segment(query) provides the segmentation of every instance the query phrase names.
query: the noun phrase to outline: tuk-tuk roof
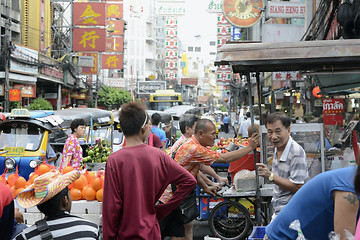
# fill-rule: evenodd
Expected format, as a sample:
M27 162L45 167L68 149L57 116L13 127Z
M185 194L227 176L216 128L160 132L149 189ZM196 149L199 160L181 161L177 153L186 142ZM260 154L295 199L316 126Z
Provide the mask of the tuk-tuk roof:
M161 111L151 110L146 110L146 111L149 115L151 119L151 116L155 113L157 113L161 115L161 122L164 123L170 123L172 121L172 117L171 114Z
M88 108L70 108L72 109L67 109L55 111L54 116L57 116L64 120L64 122L60 124L65 128L70 126L72 121L79 118L83 119L87 125L91 125L91 116L92 118L93 124L97 125L112 124L113 124L114 120L112 113L108 111L100 109Z

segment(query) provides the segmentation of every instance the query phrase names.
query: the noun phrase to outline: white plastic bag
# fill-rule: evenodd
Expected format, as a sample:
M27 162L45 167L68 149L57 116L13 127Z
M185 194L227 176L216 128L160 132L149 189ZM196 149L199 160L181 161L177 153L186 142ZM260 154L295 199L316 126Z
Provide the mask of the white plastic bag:
M296 240L306 240L305 236L303 234L301 229L300 222L297 218L295 221L294 219L294 221L290 223L289 228L294 230L298 232L298 236L297 236Z
M256 175L255 171L251 171L244 169L245 170L241 170L235 174L234 178L234 182L235 188L237 191L243 191L241 192L248 191L252 191L256 190L256 181L255 179Z

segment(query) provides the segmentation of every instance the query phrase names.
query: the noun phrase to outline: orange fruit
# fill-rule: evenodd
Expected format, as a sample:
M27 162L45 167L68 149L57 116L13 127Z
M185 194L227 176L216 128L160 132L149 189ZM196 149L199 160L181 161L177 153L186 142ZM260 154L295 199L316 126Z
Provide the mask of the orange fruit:
M104 201L103 200L103 188L99 189L96 193L96 199L100 202Z
M25 187L26 183L26 182L25 178L21 177L20 177L15 181L14 185L16 189L23 188Z
M52 169L46 164L42 164L38 166L38 174L41 175L50 171Z
M24 190L26 189L24 188L18 188L17 190L16 188L15 196L19 195L18 194Z
M82 190L84 187L85 186L87 185L87 180L85 176L83 175L82 175L73 183L74 185L72 186L76 189Z
M74 170L75 169L71 166L70 165L66 166L64 169L63 167L62 174L65 174Z
M7 180L9 185L12 186L14 185L16 181L19 177L19 175L14 173L9 175Z
M0 178L0 182L6 185L7 183L7 181L4 175L1 175Z
M87 181L90 185L92 182L95 178L95 172L93 172L89 171L85 173L86 179L87 177Z
M30 175L28 182L28 183L33 184L35 179L38 177L38 174L34 172L31 174Z
M96 191L91 187L87 187L89 188L86 188L84 195L86 200L91 201L95 200L96 198Z
M96 191L97 191L102 188L103 188L103 182L101 178L100 177L96 177L91 184L90 184L92 188Z
M82 195L82 194L81 190L74 188L73 187L70 191L70 195L72 199L72 200L76 201L81 199Z

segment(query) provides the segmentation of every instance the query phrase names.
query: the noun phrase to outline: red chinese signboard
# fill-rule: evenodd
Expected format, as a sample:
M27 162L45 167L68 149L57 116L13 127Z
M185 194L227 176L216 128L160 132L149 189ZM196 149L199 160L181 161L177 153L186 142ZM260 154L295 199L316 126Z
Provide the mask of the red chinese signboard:
M106 20L106 25L109 33L108 34L108 35L113 36L117 36L124 35L124 21L122 20ZM110 30L112 31L109 31Z
M93 53L95 52L91 53L84 52L79 55L86 56L93 56L94 58L94 67L90 68L91 67L82 67L82 74L97 74L98 70L98 53Z
M325 125L342 125L343 123L343 117L340 113L339 115L333 114L335 115L323 115L323 120Z
M196 78L182 78L181 81L181 85L197 85L198 83L198 79Z
M111 3L106 4L106 18L123 18L123 4L117 3Z
M19 89L9 89L9 101L21 101L21 90Z
M36 97L36 85L14 85L14 88L22 90L21 91L21 97L37 98Z
M123 69L123 54L102 54L102 69Z
M123 52L123 48L124 46L123 41L123 37L108 37L106 40L106 47L105 51L108 52Z
M73 51L94 51L101 52L105 51L106 31L105 29L95 28L74 28L73 31Z
M73 5L73 25L88 26L104 26L105 24L105 3L100 3L88 2L84 3L74 2Z
M263 13L262 9L266 8L265 7L263 0L249 0L245 1L229 0L223 0L223 11L226 18L232 25L239 27L250 27L259 21Z
M344 110L344 104L343 99L323 99L323 114L341 114Z

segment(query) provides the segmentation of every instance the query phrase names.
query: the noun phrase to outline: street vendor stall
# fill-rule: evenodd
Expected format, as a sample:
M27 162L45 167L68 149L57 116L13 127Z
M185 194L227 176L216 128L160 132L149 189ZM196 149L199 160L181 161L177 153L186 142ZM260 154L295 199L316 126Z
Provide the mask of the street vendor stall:
M215 65L230 65L234 73L238 73L242 76L246 77L249 94L249 101L252 123L254 127L253 101L251 91L251 85L250 76L255 73L258 95L258 102L261 103L261 87L260 72L293 71L299 71L304 75L314 75L321 91L319 94L325 94L336 89L339 90L360 86L360 82L353 76L360 70L360 40L356 39L348 40L311 41L301 42L261 43L232 43L223 45L219 50L216 59ZM320 165L314 175L318 173L329 169L326 164L325 160L324 139L324 124L313 125L297 124L291 128L293 133L301 138L308 137L307 141L303 141L304 148L307 153L307 159L314 160L307 165L315 168L314 159L319 159ZM256 166L256 189L251 196L255 197L254 203L256 210L256 222L259 226L262 222L261 209L262 189L266 185L261 185ZM261 132L262 137L261 146L261 161L266 163L271 153L271 151L266 142L265 138L266 129L262 125ZM228 209L226 215L223 219L217 217L217 221L224 223L224 218L228 220L234 217ZM332 76L335 80L331 81L326 81L326 75ZM242 195L231 192L230 196ZM254 166L257 160L255 156ZM221 239L227 239L225 235ZM225 191L223 196L227 196Z

